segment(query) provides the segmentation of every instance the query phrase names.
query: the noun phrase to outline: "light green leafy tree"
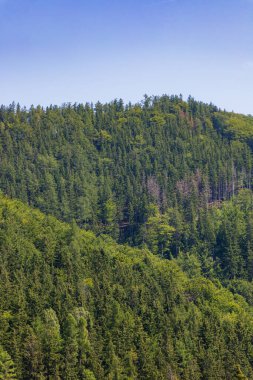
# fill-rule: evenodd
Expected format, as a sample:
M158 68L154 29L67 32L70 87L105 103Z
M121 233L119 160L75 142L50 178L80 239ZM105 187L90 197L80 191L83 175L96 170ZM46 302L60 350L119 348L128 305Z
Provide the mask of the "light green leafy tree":
M153 253L162 255L163 256L167 256L169 253L169 249L172 237L176 229L169 224L169 216L166 212L165 214L160 214L158 208L154 204L151 211L151 214L148 218L146 223L145 240L149 248Z

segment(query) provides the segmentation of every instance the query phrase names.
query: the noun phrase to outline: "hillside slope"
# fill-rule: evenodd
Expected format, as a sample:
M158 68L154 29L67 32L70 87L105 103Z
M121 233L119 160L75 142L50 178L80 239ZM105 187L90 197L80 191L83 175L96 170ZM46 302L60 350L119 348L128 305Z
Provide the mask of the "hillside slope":
M231 293L216 281L216 285L198 274L190 279L181 271L175 262L159 258L148 251L115 244L108 236L95 237L94 233L81 230L74 223L67 225L30 208L18 201L8 199L1 195L0 204L0 378L14 378L14 371L19 379L141 379L145 380L178 379L222 379L253 378L253 310L242 297Z
M151 204L155 204L162 213L171 208L176 209L187 223L193 224L198 208L213 202L226 200L238 192L239 188L252 188L252 141L253 117L221 112L217 107L198 102L191 98L186 102L180 97L175 96L145 97L141 103L124 105L120 99L107 104L67 104L60 107L52 106L42 110L40 106L26 110L14 105L0 108L0 154L1 160L0 187L5 194L13 198L18 198L27 203L68 222L75 218L77 225L108 234L122 242L128 241L132 244L139 244L143 239L141 229L149 217Z

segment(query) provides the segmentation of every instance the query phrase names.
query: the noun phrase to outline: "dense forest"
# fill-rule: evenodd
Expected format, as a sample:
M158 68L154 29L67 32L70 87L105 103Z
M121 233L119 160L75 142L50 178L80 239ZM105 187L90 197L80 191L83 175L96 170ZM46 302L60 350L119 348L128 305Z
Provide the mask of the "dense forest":
M120 99L108 104L65 105L61 107L52 106L45 109L38 107L29 110L21 109L19 105L0 108L0 154L1 160L0 187L4 193L13 198L18 198L46 213L52 214L62 220L69 222L74 219L80 227L90 228L96 232L105 232L121 242L139 244L143 239L141 228L149 217L154 204L163 215L170 208L177 210L188 223L195 220L197 210L201 207L230 198L241 188L251 188L252 176L253 117L247 117L221 112L214 106L197 102L190 98L187 103L178 97L147 98L139 104L125 106Z
M151 379L230 379L253 378L253 312L251 290L247 289L248 304L243 297L223 288L217 279L215 283L197 273L184 274L174 260L163 259L149 252L124 245L118 245L106 235L96 237L92 232L79 229L74 222L70 225L64 224L51 217L29 208L20 202L7 199L1 195L0 202L1 232L0 237L1 256L0 289L0 338L1 342L0 357L0 378L5 379ZM232 281L231 288L238 285Z
M106 104L66 104L60 106L22 108L14 104L0 109L0 379L95 379L122 380L253 379L253 182L253 117L222 111L213 105L195 101L191 96L186 102L179 96L145 97L141 103L124 105L122 99Z

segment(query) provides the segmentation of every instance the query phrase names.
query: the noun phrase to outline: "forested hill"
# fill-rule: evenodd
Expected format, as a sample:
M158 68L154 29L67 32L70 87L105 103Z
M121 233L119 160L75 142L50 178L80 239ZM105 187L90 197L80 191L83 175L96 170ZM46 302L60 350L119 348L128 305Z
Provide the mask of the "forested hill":
M141 228L153 214L154 205L163 214L172 207L188 224L194 222L199 208L225 200L237 193L239 188L252 188L252 175L253 117L223 112L213 105L208 105L189 98L187 102L176 96L166 96L150 98L146 96L140 104L126 105L119 99L109 104L84 105L79 104L57 107L21 109L20 105L0 108L0 155L1 159L0 180L0 187L4 193L13 198L19 198L23 201L65 221L75 220L79 226L89 228L96 232L104 232L121 241L139 244L145 240Z
M92 232L81 230L74 223L67 225L28 207L19 201L10 200L0 195L0 379L72 379L159 380L242 379L253 379L253 309L241 296L232 294L216 281L216 285L196 272L189 277L180 270L176 262L160 258L147 251L118 245L105 235L97 238Z
M253 117L229 113L190 98L185 102L178 96L146 97L140 104L126 105L120 100L102 105L81 104L23 109L15 105L0 108L0 257L0 379L75 380L79 379L98 380L161 380L216 380L253 379L253 204L252 181Z

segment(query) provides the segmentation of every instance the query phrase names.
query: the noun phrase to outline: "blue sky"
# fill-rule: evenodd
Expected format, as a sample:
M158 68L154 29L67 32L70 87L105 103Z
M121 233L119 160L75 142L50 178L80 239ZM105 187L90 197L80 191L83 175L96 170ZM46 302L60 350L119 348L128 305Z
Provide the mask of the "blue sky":
M59 105L64 102L109 101L115 98L122 98L126 101L140 101L145 93L149 95L174 94L182 93L185 99L190 94L199 100L210 101L223 108L237 112L253 114L253 0L90 0L0 0L0 103L5 104L15 101L27 106L40 104L44 105L55 104Z

